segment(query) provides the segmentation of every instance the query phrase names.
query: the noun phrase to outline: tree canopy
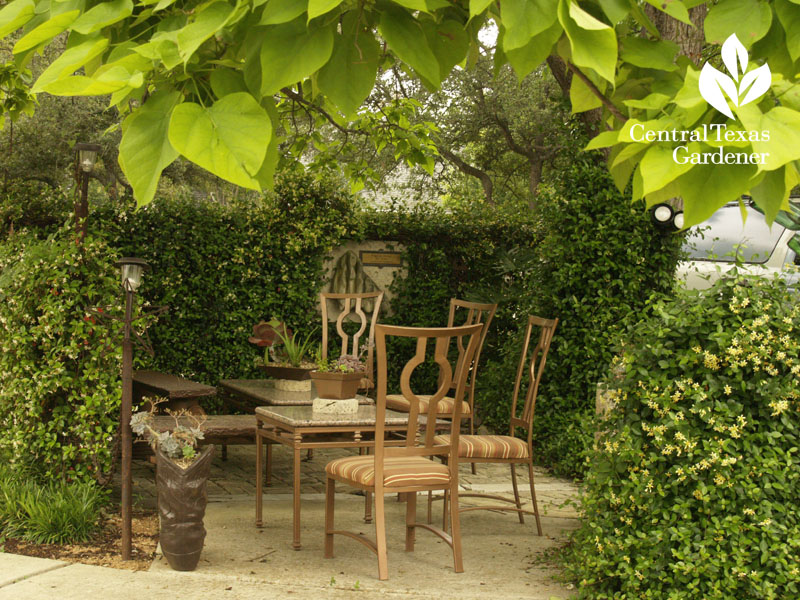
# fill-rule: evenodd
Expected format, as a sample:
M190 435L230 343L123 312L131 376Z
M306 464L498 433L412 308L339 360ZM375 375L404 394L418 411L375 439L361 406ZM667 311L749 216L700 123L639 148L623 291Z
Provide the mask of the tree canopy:
M13 36L14 68L22 73L33 55L67 33L67 46L33 83L30 91L69 96L108 95L124 116L118 161L140 205L152 201L161 171L181 155L219 177L249 189L270 187L277 159L282 113L276 109L276 95L289 95L310 107L318 106L341 125L350 122L372 90L382 68L394 66L415 75L426 87L437 90L456 65L471 66L479 56L479 31L491 22L498 30L497 64L510 63L520 80L549 57L558 56L573 74L570 95L574 112L603 108L600 132L587 148L608 148L610 170L620 190L632 183L633 196L651 203L682 196L688 225L704 220L720 206L748 192L772 219L800 179L800 0L722 0L711 2L703 24L708 63L702 69L663 36L664 22L691 23L689 9L706 3L698 0L502 0L110 0L13 0L0 10L0 39ZM0 107L12 120L25 105L18 93L25 81L7 68L0 86Z

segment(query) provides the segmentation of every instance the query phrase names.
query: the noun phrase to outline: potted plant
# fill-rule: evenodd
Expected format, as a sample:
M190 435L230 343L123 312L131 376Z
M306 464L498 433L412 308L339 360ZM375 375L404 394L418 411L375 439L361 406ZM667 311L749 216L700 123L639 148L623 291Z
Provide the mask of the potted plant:
M300 381L309 379L309 374L315 365L307 359L315 330L302 339L278 319L273 318L269 321L262 321L253 326L253 335L248 339L251 343L265 348L263 360L258 364L270 377Z
M318 355L316 361L316 368L309 373L315 385L319 397L325 399L346 399L355 397L360 386L361 381L366 372L366 366L358 357L350 355L344 355L334 360L323 359Z
M179 571L190 571L196 568L202 551L206 532L203 522L207 501L207 483L214 449L213 445L206 446L198 453L197 449L198 441L203 439L202 427L206 415L195 415L184 411L168 412L174 419L174 425L165 431L155 426L154 413L157 402L152 404L150 410L136 413L130 418L133 432L143 437L151 446L156 456L157 471L156 476L160 530L159 542L163 553L172 569Z

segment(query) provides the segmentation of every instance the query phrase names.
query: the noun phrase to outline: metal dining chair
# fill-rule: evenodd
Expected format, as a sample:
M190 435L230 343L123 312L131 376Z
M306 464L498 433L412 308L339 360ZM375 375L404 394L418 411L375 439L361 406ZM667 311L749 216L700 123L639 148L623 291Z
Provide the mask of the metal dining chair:
M458 504L458 455L451 450L457 446L459 437L461 401L465 393L467 370L454 368L448 360L447 349L449 340L454 337L463 339L457 363L470 363L477 349L482 328L480 324L459 327L437 328L416 328L382 325L376 325L376 343L378 368L376 410L375 452L371 455L345 457L331 461L326 467L326 495L324 556L332 559L334 535L338 534L353 538L365 545L377 555L379 580L388 579L388 567L384 495L388 493L403 493L406 500L406 551L413 551L416 529L423 528L441 537L452 548L455 572L463 572ZM405 447L384 447L384 426L387 407L387 337L416 338L416 352L403 368L400 377L400 389L410 405ZM337 481L375 495L375 518L376 536L374 541L359 533L334 528L335 489ZM453 507L450 520L451 535L434 526L416 521L417 492L445 490ZM427 405L434 408L425 414L425 430L420 434L421 398L411 390L411 377L415 369L425 361L433 345L433 360L439 367L439 386L435 393L427 397ZM435 441L437 417L443 410L440 406L454 384L454 402L445 403L451 408L450 434L444 443ZM437 457L445 461L432 460Z

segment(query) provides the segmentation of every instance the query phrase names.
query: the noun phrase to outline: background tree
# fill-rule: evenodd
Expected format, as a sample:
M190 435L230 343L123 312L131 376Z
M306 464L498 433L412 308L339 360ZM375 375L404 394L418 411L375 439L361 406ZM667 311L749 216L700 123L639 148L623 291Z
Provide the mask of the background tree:
M688 224L703 220L721 205L749 191L771 219L786 202L790 188L800 179L800 95L797 80L800 46L796 37L800 6L792 1L724 0L710 4L703 26L706 43L719 45L735 33L750 59L741 63L750 70L769 58L772 75L771 89L758 101L740 107L733 97L736 120L728 119L707 105L698 90L699 71L659 29L638 2L561 0L470 0L376 0L242 1L235 4L222 0L199 4L189 0L144 1L116 0L95 5L64 3L36 7L35 0L14 0L0 11L0 37L22 29L23 36L14 44L15 61L22 66L63 31L69 32L68 48L37 78L32 91L70 96L111 94L111 103L125 116L119 162L141 204L152 200L161 172L180 155L220 177L248 189L269 187L278 157L276 134L282 129L274 98L282 92L323 108L341 124L346 124L372 90L380 67L395 64L413 74L429 89L438 89L457 63L478 59L480 29L491 20L498 29L499 63L508 62L522 78L553 54L574 74L569 89L574 109L603 107L601 132L590 148L609 147L611 173L621 190L633 176L633 196L651 202L682 195ZM638 121L656 129L689 129L715 123L773 132L769 140L748 141L741 151L769 155L765 165L691 165L677 170L671 155L675 143L632 141L628 130ZM698 5L697 0L650 1L646 3L681 23L690 23L688 7ZM704 141L697 150L712 149Z

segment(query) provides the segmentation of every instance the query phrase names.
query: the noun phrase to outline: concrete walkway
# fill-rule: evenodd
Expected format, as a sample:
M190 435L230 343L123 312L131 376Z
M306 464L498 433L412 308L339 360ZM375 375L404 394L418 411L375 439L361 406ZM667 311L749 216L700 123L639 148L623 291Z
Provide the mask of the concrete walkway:
M377 580L377 559L368 549L352 540L337 535L334 559L322 558L324 506L321 490L324 465L342 451L317 451L312 460L303 462L302 532L303 550L291 550L291 500L289 451L275 448L274 485L265 489L264 528L254 528L253 491L254 447L230 447L228 462L215 458L205 523L208 533L199 568L191 573L172 572L162 557L157 557L149 571L136 572L5 554L0 554L0 599L24 600L57 597L61 600L83 600L111 595L116 600L175 597L221 598L225 599L350 597L360 593L363 597L460 599L521 598L540 600L571 597L573 590L554 579L558 571L547 562L547 551L564 543L569 531L579 526L574 510L562 502L577 495L573 483L537 474L537 493L543 514L544 537L537 536L533 516L520 525L515 514L480 510L463 514L461 520L465 573L454 573L450 548L436 536L420 529L414 553L404 552L404 505L387 496L387 539L389 551L389 581ZM511 492L509 469L480 464L476 476L465 466L462 472L462 488L506 494ZM374 536L374 526L363 523L363 497L341 490L336 499L336 526ZM134 490L138 504L151 505L155 500L151 465L137 461ZM426 503L420 496L418 514L424 516ZM434 519L441 519L440 503L434 508ZM464 498L461 506L484 501ZM528 489L524 480L520 490Z

